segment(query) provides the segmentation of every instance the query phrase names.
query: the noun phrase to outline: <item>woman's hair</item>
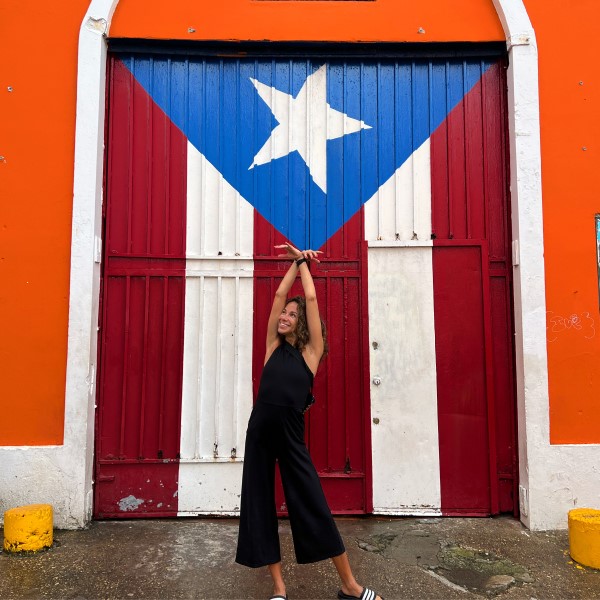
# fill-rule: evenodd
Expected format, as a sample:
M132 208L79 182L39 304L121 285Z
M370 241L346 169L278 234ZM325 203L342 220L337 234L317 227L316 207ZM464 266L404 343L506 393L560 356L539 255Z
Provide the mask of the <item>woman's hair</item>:
M309 334L306 313L306 301L304 297L299 295L291 298L286 301L286 306L292 302L297 303L298 309L295 346L301 351L308 344L309 338ZM326 356L328 352L327 334L325 324L321 318L320 318L323 341L324 346L322 358Z

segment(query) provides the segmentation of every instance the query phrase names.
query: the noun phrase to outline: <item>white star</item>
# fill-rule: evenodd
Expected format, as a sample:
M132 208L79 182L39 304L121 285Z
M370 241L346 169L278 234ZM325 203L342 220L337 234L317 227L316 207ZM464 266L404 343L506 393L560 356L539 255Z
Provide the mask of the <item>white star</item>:
M250 78L262 100L268 105L278 122L277 126L273 129L269 138L255 156L249 169L282 157L296 150L305 162L315 183L326 193L327 189L327 140L334 139L372 127L330 107L326 100L327 88L325 64L308 77L295 98L289 94Z

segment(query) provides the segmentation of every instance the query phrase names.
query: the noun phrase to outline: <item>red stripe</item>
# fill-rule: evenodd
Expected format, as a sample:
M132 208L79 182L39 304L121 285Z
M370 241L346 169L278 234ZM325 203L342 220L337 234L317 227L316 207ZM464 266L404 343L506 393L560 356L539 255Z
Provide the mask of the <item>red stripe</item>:
M463 511L473 514L490 512L485 356L484 319L482 297L481 246L433 247L433 263L436 363L437 373L441 495L442 511L447 514L452 511Z
M449 515L466 514L477 515L511 511L515 508L516 462L515 401L513 391L512 318L509 293L511 277L508 199L506 191L504 65L500 62L490 68L431 137L432 208L434 233L433 268L441 496L442 513Z
M108 138L106 228L104 244L101 343L96 442L95 517L103 517L176 516L178 507L178 484L184 323L187 139L156 105L120 61L113 59L111 63Z

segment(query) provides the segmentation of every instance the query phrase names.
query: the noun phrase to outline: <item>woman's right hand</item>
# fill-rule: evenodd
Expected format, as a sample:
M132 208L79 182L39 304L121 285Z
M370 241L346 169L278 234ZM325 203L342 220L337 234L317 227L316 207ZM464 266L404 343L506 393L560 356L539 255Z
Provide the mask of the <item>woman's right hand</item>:
M301 252L301 255L309 261L313 261L317 263L319 263L318 255L324 253L321 251L316 251L309 249Z

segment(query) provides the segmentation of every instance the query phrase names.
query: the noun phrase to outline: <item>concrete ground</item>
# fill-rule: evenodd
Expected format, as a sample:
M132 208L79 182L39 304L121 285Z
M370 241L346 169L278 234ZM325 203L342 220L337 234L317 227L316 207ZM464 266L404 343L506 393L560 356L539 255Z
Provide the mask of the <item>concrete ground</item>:
M427 518L374 518L338 519L356 578L389 599L472 599L496 597L500 600L529 599L600 599L600 571L577 565L568 556L568 532L529 532L517 521L506 517L487 519ZM270 597L270 579L265 569L249 569L234 563L238 521L233 519L181 519L94 522L89 529L77 531L55 531L55 545L50 550L33 555L0 555L0 599L135 599L142 598L265 599ZM297 566L294 559L289 523L281 520L280 531L285 573L289 599L335 599L339 584L331 561Z

